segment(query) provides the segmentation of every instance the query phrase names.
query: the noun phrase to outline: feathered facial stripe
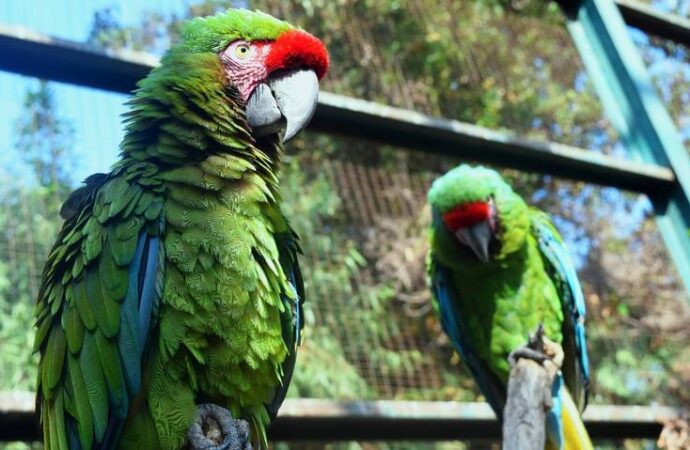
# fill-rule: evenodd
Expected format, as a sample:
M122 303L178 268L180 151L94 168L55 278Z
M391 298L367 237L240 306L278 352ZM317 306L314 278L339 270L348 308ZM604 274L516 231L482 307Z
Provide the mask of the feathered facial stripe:
M272 45L271 50L266 60L267 73L271 73L277 70L281 70L303 68L314 70L320 80L323 77L328 69L329 59L327 51L324 45L320 40L306 32L299 30L292 30L282 34Z
M456 231L462 228L468 227L490 218L490 211L491 211L489 202L476 201L478 202L466 203L462 204L443 214L442 218L447 227L453 231Z

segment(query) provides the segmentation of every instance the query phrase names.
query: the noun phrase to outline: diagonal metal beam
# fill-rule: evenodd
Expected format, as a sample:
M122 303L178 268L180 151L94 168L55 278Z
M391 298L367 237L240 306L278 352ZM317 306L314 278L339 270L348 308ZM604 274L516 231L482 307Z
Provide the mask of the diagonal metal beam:
M690 157L668 112L658 95L641 57L632 41L619 11L612 0L559 0L568 19L567 26L612 123L617 130L627 150L636 160L671 168L676 175L677 183L668 196L659 197L651 196L656 212L657 223L681 278L688 293L690 288Z
M496 131L452 120L431 117L409 111L323 92L311 128L319 131L343 134L421 151L441 153L449 156L528 171L549 174L654 195L664 196L674 188L675 180L671 171L659 166L623 161L574 147L553 143L531 141L510 133ZM143 78L158 62L149 55L126 52L108 53L74 42L56 39L21 28L0 25L0 69L31 76L129 94L139 79Z

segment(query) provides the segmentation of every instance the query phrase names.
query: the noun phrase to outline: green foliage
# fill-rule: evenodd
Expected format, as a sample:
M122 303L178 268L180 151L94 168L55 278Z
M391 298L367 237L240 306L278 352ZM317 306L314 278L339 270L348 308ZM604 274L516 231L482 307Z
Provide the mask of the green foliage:
M3 350L3 362L0 366L0 378L3 390L31 390L35 389L36 358L31 351L34 333L31 325L33 321L33 304L28 298L12 299L17 301L11 301L8 295L11 290L9 284L14 277L9 274L7 265L0 262L0 346Z
M71 182L69 174L73 166L73 161L69 151L73 138L73 130L71 124L55 114L56 102L53 92L46 81L40 80L35 88L31 88L26 92L23 104L25 113L16 123L17 136L16 147L18 152L31 167L37 183L47 189L55 191L55 195L59 198L67 194Z
M27 91L24 102L25 112L17 121L17 148L25 159L25 166L20 160L15 167L2 169L22 171L28 176L1 187L0 194L0 254L2 258L0 265L0 346L3 350L3 362L0 366L0 389L32 390L36 389L36 369L37 359L33 352L33 307L37 294L39 278L44 260L61 223L58 212L62 197L69 191L71 182L69 172L72 161L70 151L72 136L71 124L58 116L53 92L48 83L41 82Z
M364 378L358 373L356 369L344 356L344 352L340 343L326 327L310 325L298 354L298 368L293 377L288 396L296 398L336 398L346 400L353 400L372 397L372 393Z

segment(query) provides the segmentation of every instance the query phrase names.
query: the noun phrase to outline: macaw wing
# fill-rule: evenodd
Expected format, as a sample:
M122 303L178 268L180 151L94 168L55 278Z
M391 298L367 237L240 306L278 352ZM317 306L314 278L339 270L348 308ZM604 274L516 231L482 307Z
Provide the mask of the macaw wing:
M443 329L469 369L480 389L497 416L501 420L506 398L506 386L477 355L471 344L466 332L466 319L461 314L458 304L461 300L458 296L452 282L450 270L442 265L430 255L427 262L427 269L429 277L429 281L432 291L432 301L436 312L440 319Z
M297 348L301 341L301 334L304 324L303 304L304 300L304 288L302 276L299 266L297 256L301 251L299 245L298 238L295 233L291 230L276 237L279 243L280 259L282 268L287 277L294 292L281 294L284 307L281 318L283 337L288 350L288 354L281 367L282 373L281 385L277 388L271 401L265 406L272 421L275 417L287 394L294 369L297 353Z
M154 187L144 188L138 184L129 183L132 177L121 175L92 177L68 199L62 212L66 220L46 263L36 309L37 325L35 349L40 351L37 403L40 407L47 449L115 449L132 400L139 394L142 381L142 358L146 350L150 330L162 289L161 250L159 219L162 203Z
M563 331L563 348L565 355L563 371L566 384L579 409L583 410L587 402L589 383L589 365L585 333L585 322L586 308L583 294L576 272L561 238L546 214L535 210L532 213L532 227L537 238L540 251L550 278L554 283L558 291L562 306L564 318Z

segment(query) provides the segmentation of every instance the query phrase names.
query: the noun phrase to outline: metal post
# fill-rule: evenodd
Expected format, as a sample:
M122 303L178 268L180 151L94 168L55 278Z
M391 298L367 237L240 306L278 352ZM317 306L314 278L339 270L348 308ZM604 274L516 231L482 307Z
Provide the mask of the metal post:
M567 26L603 104L608 116L626 148L636 160L654 163L671 168L676 176L676 185L668 195L650 197L655 209L659 228L688 293L690 293L690 198L690 159L672 119L658 95L641 57L631 39L618 7L612 0L557 0L566 14L568 21Z

